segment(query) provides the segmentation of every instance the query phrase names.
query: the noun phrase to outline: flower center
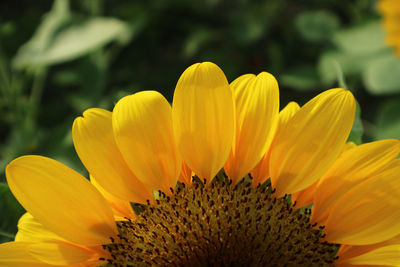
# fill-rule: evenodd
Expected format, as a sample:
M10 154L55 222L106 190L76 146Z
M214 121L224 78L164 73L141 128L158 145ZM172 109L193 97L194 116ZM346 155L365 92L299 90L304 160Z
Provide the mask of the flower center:
M309 223L309 213L296 212L287 197L279 198L274 197L274 192L270 186L266 185L255 188L251 185L251 180L245 179L234 187L225 179L216 177L208 187L195 178L191 187L186 187L180 183L171 198L162 193L160 198L155 205L144 206L144 211L139 214L137 219L118 222L120 240L112 240L111 244L103 246L110 252L111 257L108 261L108 266L295 266L331 266L335 259L336 245L321 241L322 230L315 230Z

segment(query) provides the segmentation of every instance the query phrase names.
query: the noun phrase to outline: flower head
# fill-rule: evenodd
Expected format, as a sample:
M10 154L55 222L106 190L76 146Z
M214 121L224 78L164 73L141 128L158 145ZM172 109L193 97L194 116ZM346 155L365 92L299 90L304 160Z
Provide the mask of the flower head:
M292 101L279 113L279 93L277 80L269 73L243 75L229 84L222 70L213 63L206 62L193 65L184 72L177 83L172 106L158 92L146 91L125 97L118 102L112 112L100 109L88 109L73 124L73 139L77 153L90 174L90 181L58 162L41 156L24 156L9 163L6 172L8 183L15 196L28 212L20 220L16 241L0 245L0 264L10 266L30 265L37 266L69 265L74 266L174 266L314 266L342 266L370 264L392 266L400 264L398 253L400 230L400 180L396 178L400 170L399 159L400 145L397 140L385 140L357 146L346 142L353 124L356 106L354 96L345 89L332 89L320 94L301 107Z

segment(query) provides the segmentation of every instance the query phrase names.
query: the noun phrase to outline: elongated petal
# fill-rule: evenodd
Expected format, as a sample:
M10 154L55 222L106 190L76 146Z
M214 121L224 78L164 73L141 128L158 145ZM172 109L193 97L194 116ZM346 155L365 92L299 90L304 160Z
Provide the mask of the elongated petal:
M32 244L31 242L9 242L0 244L0 266L13 267L27 267L25 266L34 267L44 267L55 266L51 265L42 262L28 253L28 246Z
M145 187L130 170L119 151L114 139L112 124L112 113L106 110L96 108L87 110L83 113L83 117L78 117L74 123L72 132L75 148L81 160L89 172L96 177L97 181L103 188L107 188L108 192L120 198L133 202L146 203L146 200L152 198L152 192Z
M340 258L335 262L340 263L348 263L351 259L370 252L376 249L395 245L400 245L400 235L399 235L392 238L383 242L371 244L371 245L356 246L346 245L341 245L341 246L337 254Z
M48 264L59 265L68 265L80 263L84 263L91 260L97 259L101 256L94 251L88 248L84 247L77 246L69 243L63 242L55 242L39 243L35 243L28 246L28 251L31 255L39 260L44 262Z
M91 185L89 181L73 170L54 160L48 158L37 156L25 156L16 159L7 166L6 173L8 183L10 188L14 195L26 210L30 213L46 228L65 239L72 242L83 245L93 245L109 243L109 238L115 236L117 231L111 210L106 201L96 189Z
M124 200L117 197L111 194L101 186L93 176L90 176L90 180L92 184L103 196L105 198L112 209L114 216L115 220L121 220L121 218L128 218L132 219L136 218L136 216L129 201Z
M257 185L266 181L270 176L270 172L269 174L270 166L269 168L271 151L272 144L267 152L260 161L257 165L252 171L251 174L253 178L253 185ZM279 134L279 129L283 128L291 117L293 117L296 112L300 109L299 105L295 102L290 102L283 108L279 114L278 121L278 126L273 140L275 140L275 135Z
M400 161L397 165L393 165L386 170L363 182L346 193L332 208L325 225L326 236L326 240L331 242L352 245L368 245L384 241L400 234L400 180L397 178L400 171Z
M378 248L371 251L352 258L340 262L344 263L356 265L375 265L400 266L400 245L398 244L396 245L391 245Z
M31 214L25 213L20 219L18 223L18 231L15 238L15 241L20 242L43 242L59 240L65 240L54 233L43 227L43 225L38 222Z
M296 200L296 208L298 209L309 205L313 203L314 201L315 192L319 183L321 183L319 179L317 182L303 190L296 193L292 194L292 202ZM356 144L352 142L348 142L343 146L342 153L343 153L348 150L353 148L356 147ZM315 204L313 207L313 212L315 208ZM340 160L340 155L339 158Z
M308 206L308 205L313 204L315 191L317 187L318 181L312 185L307 188L302 190L302 191L292 194L292 202L296 201L296 205L295 208L297 209Z
M112 119L115 138L119 149L131 169L142 183L152 190L162 190L168 194L170 187L174 188L181 170L181 160L178 154L173 137L171 115L171 107L165 98L159 93L155 91L144 91L122 98L115 106Z
M183 183L185 183L185 185L190 187L192 183L192 170L188 167L186 163L183 162L182 167L181 173L179 177L179 181Z
M291 101L280 111L279 116L279 124L278 128L285 128L285 127L290 119L300 110L300 106L296 103L297 102Z
M253 169L265 154L270 145L275 134L278 121L279 107L279 90L277 81L271 74L263 72L256 76L249 74L241 76L231 83L231 87L233 90L236 107L236 124L235 142L225 166L225 170L229 178L233 180L233 184L237 182Z
M400 154L400 142L397 140L384 140L380 141L364 144L346 151L342 154L320 181L314 195L314 202L312 221L323 224L327 217L333 205L347 192L362 181L373 177L387 167Z
M230 152L234 135L234 102L231 90L224 74L220 68L214 64L209 62L205 62L192 65L183 73L178 82L174 94L172 111L174 134L180 152L184 160L190 168L202 179L206 178L209 182L224 165Z
M355 100L351 92L341 89L332 89L322 93L307 103L280 129L272 148L270 163L270 171L272 186L276 188L278 197L287 193L295 193L311 185L325 173L341 152L352 127L354 119L356 105Z

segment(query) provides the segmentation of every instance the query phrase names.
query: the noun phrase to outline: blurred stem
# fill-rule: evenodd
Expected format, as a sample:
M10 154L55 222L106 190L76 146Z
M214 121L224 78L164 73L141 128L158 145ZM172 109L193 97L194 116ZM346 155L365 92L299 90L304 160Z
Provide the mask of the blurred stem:
M8 102L10 97L9 93L11 87L11 83L9 77L9 73L7 69L6 59L5 58L1 50L0 51L0 89L4 97Z
M14 239L15 235L7 232L1 231L0 232L0 236L3 236L9 238Z
M101 0L87 0L86 2L89 10L92 16L100 16L103 12L103 1Z
M350 89L347 86L342 69L339 63L338 63L335 59L334 64L337 74L338 83L340 87L345 89L348 90Z
M47 69L45 68L37 68L34 74L33 84L29 101L30 105L33 110L32 114L31 114L30 118L35 119L37 114L38 108L40 104L44 86L44 82L47 75Z

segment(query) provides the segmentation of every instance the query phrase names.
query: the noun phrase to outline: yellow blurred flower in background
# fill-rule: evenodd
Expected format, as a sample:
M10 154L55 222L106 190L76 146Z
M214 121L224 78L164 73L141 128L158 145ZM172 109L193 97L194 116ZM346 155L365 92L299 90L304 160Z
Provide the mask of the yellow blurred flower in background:
M386 39L387 43L395 48L398 55L400 55L400 1L396 0L380 0L378 6L379 10L383 17L383 25L386 31L387 35Z
M243 75L229 84L222 70L212 62L191 65L180 77L175 90L172 107L162 95L154 91L145 91L122 98L111 112L101 109L88 109L73 124L73 138L76 151L91 176L90 182L74 171L56 161L41 156L23 156L10 163L6 171L9 186L15 196L28 212L20 219L18 233L14 242L0 244L0 264L6 266L96 266L104 264L111 266L302 266L399 265L400 205L400 163L396 158L400 152L400 143L396 140L384 140L357 146L346 142L354 122L356 103L352 93L344 89L331 89L320 94L301 107L292 101L279 113L279 92L277 80L269 73ZM303 208L313 202L314 207Z

